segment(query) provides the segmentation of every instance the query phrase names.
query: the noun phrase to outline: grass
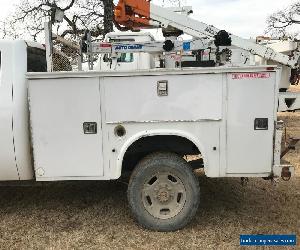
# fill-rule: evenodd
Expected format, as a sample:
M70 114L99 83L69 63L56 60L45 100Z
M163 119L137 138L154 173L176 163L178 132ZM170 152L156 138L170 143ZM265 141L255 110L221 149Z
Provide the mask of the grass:
M289 153L285 158L296 166L296 176L289 182L280 181L277 186L273 186L270 181L265 181L261 179L251 179L247 186L240 186L240 179L228 178L214 179L200 178L202 196L200 208L194 221L186 229L173 233L164 233L152 232L142 229L134 223L129 211L126 198L126 184L117 181L105 182L83 182L55 183L46 185L15 187L0 187L0 249L7 249L148 249L239 249L239 234L296 234L300 236L300 146L298 143L296 150ZM287 122L289 135L300 137L300 113L287 113L279 117ZM246 249L256 249L250 247Z

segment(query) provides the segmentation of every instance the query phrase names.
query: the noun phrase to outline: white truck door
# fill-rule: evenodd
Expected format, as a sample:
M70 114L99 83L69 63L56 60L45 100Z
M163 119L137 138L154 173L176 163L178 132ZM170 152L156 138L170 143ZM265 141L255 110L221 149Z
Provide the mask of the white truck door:
M29 91L30 111L34 157L34 164L37 180L48 180L91 179L103 176L102 132L101 127L100 98L99 78L65 78L63 79L43 79L29 80Z
M228 93L227 122L227 174L262 174L271 172L273 153L273 141L275 106L275 102L276 72L262 72L260 73L231 73L227 75Z
M1 41L0 46L0 143L0 181L19 180L19 174L18 176L17 166L15 158L14 146L13 125L13 97L12 74L12 69L11 65L13 65L12 54L11 56L12 47L10 43Z

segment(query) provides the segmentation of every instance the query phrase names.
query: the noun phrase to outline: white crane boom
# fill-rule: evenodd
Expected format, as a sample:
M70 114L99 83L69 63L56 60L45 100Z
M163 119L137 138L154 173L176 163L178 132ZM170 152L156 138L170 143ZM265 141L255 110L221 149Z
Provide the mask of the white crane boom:
M183 15L173 11L170 9L158 6L147 0L120 0L115 10L115 19L117 23L131 29L160 27L165 28L172 27L182 31L186 34L190 35L196 38L205 38L216 39L219 34L221 40L224 39L230 39L232 45L256 55L260 56L268 60L274 61L292 68L298 68L298 64L300 53L296 52L291 56L285 55L263 45L260 45L243 38L227 33L215 27L193 19L187 15Z

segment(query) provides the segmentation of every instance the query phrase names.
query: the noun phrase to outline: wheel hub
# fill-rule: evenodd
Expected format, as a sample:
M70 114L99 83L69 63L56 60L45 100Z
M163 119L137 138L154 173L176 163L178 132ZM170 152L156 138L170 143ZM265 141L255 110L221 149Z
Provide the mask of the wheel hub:
M142 190L143 201L145 208L150 214L156 218L163 219L168 219L173 217L177 215L183 209L186 199L186 192L185 187L182 181L176 175L166 172L160 172L153 176L144 184L143 192Z
M171 195L169 191L167 189L163 188L162 188L157 192L157 196L156 196L158 200L162 203L166 203L167 202L171 199Z

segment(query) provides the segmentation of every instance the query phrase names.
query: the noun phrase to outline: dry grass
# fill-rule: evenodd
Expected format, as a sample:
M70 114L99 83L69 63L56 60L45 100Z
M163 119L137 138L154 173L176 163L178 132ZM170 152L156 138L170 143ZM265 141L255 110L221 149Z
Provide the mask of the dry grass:
M193 223L183 230L175 233L160 233L143 230L134 223L128 209L126 198L126 185L119 182L96 182L64 183L30 187L0 187L0 248L5 249L148 249L237 249L239 245L239 234L286 234L295 233L300 236L300 144L295 151L290 153L285 157L297 167L297 176L289 182L280 181L277 187L272 186L270 182L259 179L250 179L249 185L245 187L241 186L239 180L231 178L213 179L200 178L202 192L201 206ZM290 114L280 116L289 124L288 132L294 136L300 136L300 113Z

